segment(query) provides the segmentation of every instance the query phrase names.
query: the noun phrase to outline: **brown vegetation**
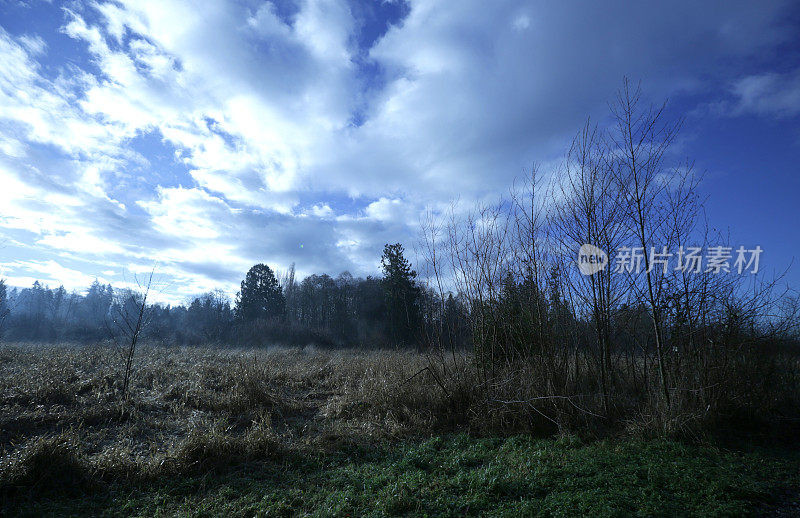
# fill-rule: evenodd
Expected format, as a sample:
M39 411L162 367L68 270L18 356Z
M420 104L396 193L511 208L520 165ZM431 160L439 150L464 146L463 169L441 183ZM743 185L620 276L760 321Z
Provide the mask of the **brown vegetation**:
M412 352L374 351L323 351L312 348L259 350L142 347L127 399L122 399L122 379L113 349L105 345L52 347L17 345L0 348L0 478L1 492L87 487L104 480L149 479L174 475L220 471L235 464L339 447L343 443L368 443L455 430L497 434L564 432L590 434L608 433L660 433L659 413L647 406L648 399L623 370L614 371L616 396L607 414L590 373L590 359L572 355L561 380L577 396L549 397L544 383L552 382L535 362L518 362L508 367L490 393L478 389L482 376L474 357L462 353L443 360ZM797 361L773 352L768 361L739 353L707 374L705 392L675 390L674 409L682 417L681 430L710 430L735 418L739 427L748 422L786 422L797 417L800 400Z

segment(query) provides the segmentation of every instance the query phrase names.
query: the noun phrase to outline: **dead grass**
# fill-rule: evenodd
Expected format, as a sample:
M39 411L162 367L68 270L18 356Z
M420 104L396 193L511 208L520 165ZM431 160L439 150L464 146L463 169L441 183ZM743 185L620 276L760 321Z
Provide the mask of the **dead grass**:
M46 493L56 490L70 492L90 486L93 480L91 471L80 454L82 447L79 437L73 433L63 433L53 436L43 436L30 439L24 445L0 460L1 494L30 490L34 488L38 491Z
M542 370L535 362L521 363L496 374L490 392L474 363L465 354L437 360L414 352L337 350L327 351L312 348L239 349L142 347L137 353L134 374L127 401L122 401L118 356L109 346L44 346L20 344L0 347L0 493L86 487L102 481L144 480L226 470L232 466L326 450L353 443L365 445L456 430L492 434L531 432L541 434L570 433L614 428L643 435L666 428L657 408L648 407L647 392L640 392L619 372L611 408L605 413L586 365L572 365L556 378L557 369ZM797 375L780 383L795 389L778 393L758 382L788 375L786 370L752 372L752 367L733 366L704 381L710 393L700 395L689 388L683 392L671 425L677 429L701 429L722 415L735 416L782 408L791 419L797 418ZM542 398L556 387L577 397Z
M269 459L281 452L335 446L344 441L375 441L425 431L423 410L431 395L417 385L407 384L394 394L405 377L424 364L424 358L413 353L393 352L323 351L312 348L258 350L144 347L138 351L128 401L122 401L118 359L114 350L106 346L45 346L20 344L0 347L0 484L3 492L24 487L43 490L69 479L79 486L89 480L147 478L221 470L238 463ZM395 411L399 396L405 402Z

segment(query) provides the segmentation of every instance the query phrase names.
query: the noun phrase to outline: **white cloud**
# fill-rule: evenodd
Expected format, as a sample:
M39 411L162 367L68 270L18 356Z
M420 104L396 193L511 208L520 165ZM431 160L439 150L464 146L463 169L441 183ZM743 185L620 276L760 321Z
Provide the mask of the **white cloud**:
M335 0L306 0L301 4L301 8L296 18L294 26L298 39L304 42L313 53L331 66L349 66L350 57L350 47L349 42L354 26L352 15L346 3Z
M30 286L36 280L51 287L56 287L62 285L69 291L82 289L91 284L96 278L80 271L66 267L54 260L40 261L33 260L31 261L16 261L0 264L0 268L7 273L7 281L9 285L23 287ZM30 275L20 275L26 273Z
M747 76L737 81L732 88L732 92L737 99L732 111L734 115L748 114L767 115L778 117L790 117L800 114L800 69L786 74L769 73Z
M514 18L512 25L517 31L524 31L530 27L530 19L528 15L525 14L521 14Z
M37 241L37 244L47 246L51 248L63 251L76 252L85 255L100 254L98 255L121 254L125 253L124 249L116 243L107 239L99 237L83 230L79 230L62 233L49 233Z
M787 36L777 26L782 11L779 3L755 6L731 1L723 10L698 2L640 5L412 0L408 16L368 48L358 48L364 22L345 0L303 0L288 18L272 2L244 3L210 0L200 9L190 0L127 0L69 4L62 33L83 49L82 64L45 69L45 60L55 47L46 35L13 36L0 28L0 176L6 196L0 210L0 226L29 233L28 242L42 249L103 256L116 270L158 258L168 276L192 290L209 289L216 283L232 286L250 263L263 260L285 268L295 260L303 273L344 269L372 273L384 242L409 241L424 207L442 207L458 195L466 201L498 194L534 160L548 161L563 150L564 141L586 116L602 113L624 74L643 79L655 96L690 88L709 91L733 77L718 63L755 56ZM765 74L739 80L733 89L741 112L797 115L798 75ZM142 143L140 137L151 137L167 149L165 159Z
M35 35L24 35L18 38L20 43L30 55L37 56L44 54L46 52L47 46L46 42L39 36Z
M225 231L224 227L220 227L220 220L224 221L230 211L226 204L220 199L212 196L200 189L173 188L159 188L159 202L153 202L140 201L139 204L149 212L152 217L155 229L169 236L202 239L214 239L219 237L221 231Z
M277 15L275 6L272 2L268 1L260 6L253 15L247 19L247 24L259 35L265 38L270 38L277 37L283 39L290 39L292 28L283 22Z
M399 199L389 199L384 197L368 205L365 210L366 217L379 221L390 222L395 222L410 223L409 220L414 213L410 205L405 203Z
M304 215L309 215L317 218L324 219L330 219L334 217L335 213L328 203L319 203L312 206L311 209L305 212Z

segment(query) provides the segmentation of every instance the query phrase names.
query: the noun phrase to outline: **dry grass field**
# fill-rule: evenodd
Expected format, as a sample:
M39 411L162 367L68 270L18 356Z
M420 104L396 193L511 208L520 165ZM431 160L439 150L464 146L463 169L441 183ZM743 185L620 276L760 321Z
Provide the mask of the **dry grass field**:
M273 452L300 444L320 447L346 438L367 440L400 436L420 429L420 417L380 411L400 383L423 365L424 358L410 353L384 352L322 352L315 349L229 350L205 348L144 348L137 352L136 368L127 402L120 402L120 359L113 349L105 346L21 346L0 348L0 400L2 404L0 445L9 458L26 454L37 445L29 439L52 435L67 441L75 438L84 446L86 458L101 469L130 469L144 473L180 462L187 467L196 460L186 461L195 449L219 447L220 453L235 456L238 447L244 456L248 451ZM405 396L414 385L406 384Z
M0 348L0 511L8 514L225 515L496 514L568 514L582 510L590 514L611 515L685 510L690 514L724 514L785 508L794 501L800 457L791 449L722 450L708 445L628 437L582 440L569 434L544 439L479 424L487 417L453 406L454 386L448 385L450 398L426 370L426 356L411 352L324 351L313 348L260 350L144 347L138 351L129 398L120 400L120 355L107 345L75 346L6 345ZM461 405L472 405L465 387Z

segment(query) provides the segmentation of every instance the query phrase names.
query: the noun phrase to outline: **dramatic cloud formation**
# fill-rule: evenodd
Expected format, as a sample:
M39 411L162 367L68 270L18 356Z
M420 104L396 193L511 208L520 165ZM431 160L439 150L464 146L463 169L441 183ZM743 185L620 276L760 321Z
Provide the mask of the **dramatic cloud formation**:
M232 291L250 264L264 261L282 270L295 262L300 273L351 271L355 274L374 274L384 242L412 242L419 216L426 208L441 209L457 196L467 200L500 194L531 162L556 160L571 134L588 115L601 119L624 74L643 81L653 99L676 95L683 103L716 107L715 116L796 117L800 112L800 70L776 69L775 54L797 38L787 2L586 3L397 1L349 2L345 0L229 1L138 0L134 1L0 4L0 90L1 274L20 286L36 278L78 289L96 277L123 283L123 272L147 271L156 260L170 287L164 297L172 301L216 286Z

